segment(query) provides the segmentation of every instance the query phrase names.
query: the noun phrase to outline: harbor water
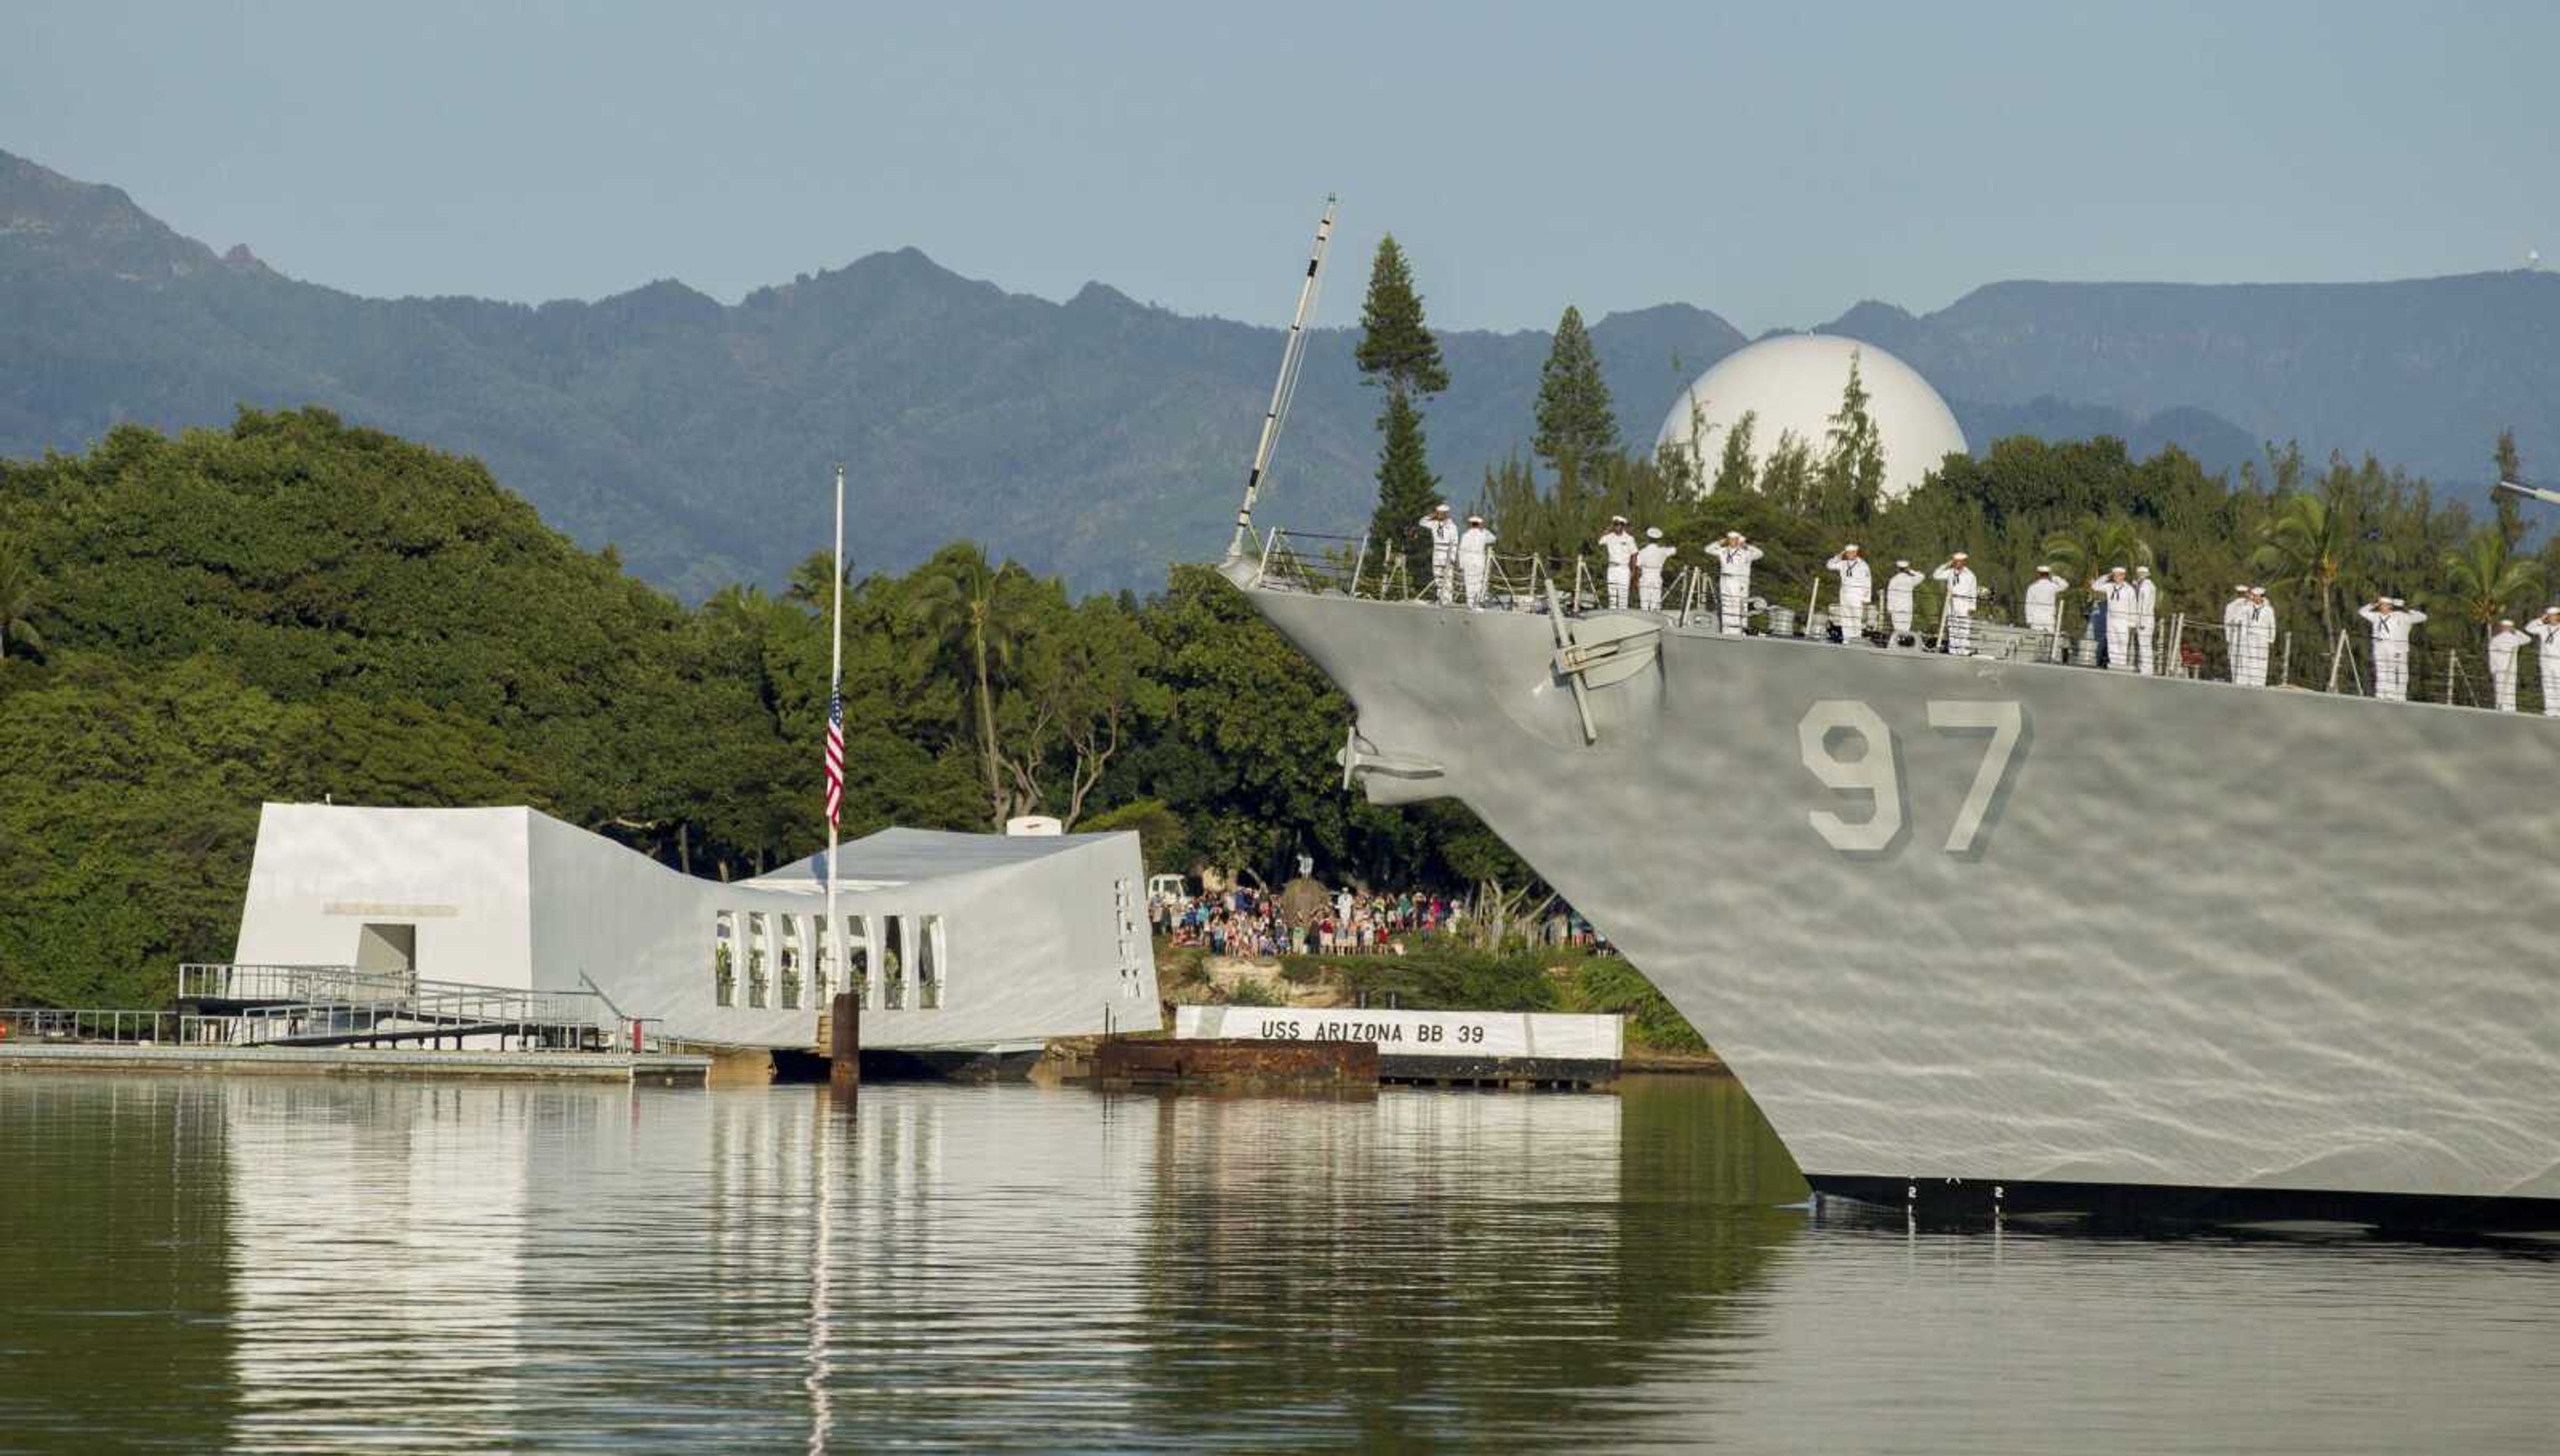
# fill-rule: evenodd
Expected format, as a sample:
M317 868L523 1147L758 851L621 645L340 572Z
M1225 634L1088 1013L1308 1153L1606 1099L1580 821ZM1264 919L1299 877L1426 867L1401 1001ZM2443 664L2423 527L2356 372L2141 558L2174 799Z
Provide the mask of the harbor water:
M1618 1095L1394 1090L1338 1100L1098 1093L1073 1087L871 1085L847 1108L816 1087L676 1091L617 1086L21 1072L0 1079L0 1450L652 1449L1529 1450L1533 1449L2489 1451L2548 1450L2560 1408L2560 1261L2524 1247L2421 1247L2360 1238L1928 1231L1809 1210L1792 1165L1738 1087L1717 1078L1635 1079Z

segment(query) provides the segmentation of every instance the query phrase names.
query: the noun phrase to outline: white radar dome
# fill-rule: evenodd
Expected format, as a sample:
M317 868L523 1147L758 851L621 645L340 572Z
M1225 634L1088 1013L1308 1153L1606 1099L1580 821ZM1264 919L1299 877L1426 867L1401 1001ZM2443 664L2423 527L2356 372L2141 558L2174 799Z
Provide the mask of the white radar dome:
M1712 476L1730 427L1747 412L1753 415L1751 450L1755 466L1763 464L1787 431L1801 437L1819 461L1826 447L1832 417L1839 409L1853 357L1883 448L1886 477L1881 495L1889 502L1907 494L1948 455L1970 449L1953 413L1938 393L1913 368L1876 346L1833 335L1779 336L1749 345L1715 364L1676 399L1658 436L1658 444L1694 452L1705 474Z

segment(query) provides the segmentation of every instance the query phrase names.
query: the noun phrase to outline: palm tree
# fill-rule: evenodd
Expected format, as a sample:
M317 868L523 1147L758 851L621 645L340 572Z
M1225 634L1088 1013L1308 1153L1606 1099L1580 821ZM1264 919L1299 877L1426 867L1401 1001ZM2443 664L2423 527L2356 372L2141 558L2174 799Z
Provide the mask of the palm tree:
M2048 534L2042 545L2043 556L2069 583L2077 584L2116 566L2130 567L2153 564L2153 548L2132 519L2120 516L2106 517L2085 514L2067 530Z
M831 582L832 571L830 554L818 551L803 559L790 572L782 599L819 613L829 612L832 605ZM852 564L848 561L845 585L852 585Z
M2325 488L2320 492L2299 492L2283 497L2273 515L2259 527L2259 544L2250 557L2253 569L2280 591L2307 601L2317 607L2324 636L2334 634L2339 610L2349 603L2363 599L2375 554L2357 529L2358 512L2351 497L2344 490Z
M974 669L978 730L991 813L997 827L1001 828L1006 806L996 734L990 663L1007 666L1029 622L1029 601L1016 587L1030 578L1013 562L991 567L981 548L967 542L947 547L919 570L911 608L918 622L946 650L967 652Z
M2508 605L2540 589L2543 571L2539 561L2514 556L2502 528L2492 525L2478 531L2462 550L2445 553L2441 565L2451 584L2450 600L2469 621L2485 630L2506 614Z
M33 624L32 615L42 599L42 585L32 565L13 543L0 540L0 660L5 660L8 642L14 637L19 643L38 652L47 651L43 636Z

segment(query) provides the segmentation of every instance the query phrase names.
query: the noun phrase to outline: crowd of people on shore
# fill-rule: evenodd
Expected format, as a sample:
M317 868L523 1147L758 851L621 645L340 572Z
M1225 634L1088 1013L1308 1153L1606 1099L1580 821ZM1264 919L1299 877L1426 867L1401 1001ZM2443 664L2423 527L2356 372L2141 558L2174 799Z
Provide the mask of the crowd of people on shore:
M1464 900L1425 891L1382 892L1352 889L1316 891L1296 899L1300 913L1293 915L1278 895L1262 890L1240 887L1194 895L1161 897L1149 905L1154 932L1179 947L1202 947L1214 955L1264 959L1283 954L1359 955L1403 953L1412 937L1462 929L1468 913ZM1602 942L1586 919L1559 905L1531 931L1540 945L1598 948Z
M1407 891L1391 893L1343 889L1327 894L1309 911L1294 917L1284 909L1279 896L1262 890L1238 887L1194 896L1162 899L1150 907L1157 932L1178 946L1201 946L1213 954L1263 958L1281 954L1355 954L1401 953L1403 937L1447 929L1465 917L1465 905L1444 895Z
M1881 613L1875 611L1875 575L1860 547L1852 542L1824 564L1838 582L1829 615L1841 645L1924 646L1917 610L1917 588L1929 579L1946 585L1938 643L1950 655L1972 655L1975 615L1990 596L1962 550L1925 574L1905 559L1883 582ZM2117 566L2087 583L2099 666L2152 676L2160 662L2159 585L2148 566ZM1471 515L1463 532L1442 503L1417 525L1432 543L1433 590L1439 603L1484 610L1491 553L1498 538L1482 515ZM1646 528L1641 542L1621 514L1599 538L1606 605L1615 610L1662 611L1666 569L1678 553L1658 527ZM2560 718L2560 603L2525 624L2501 618L2487 636L2486 657L2495 711L2515 713L2518 660L2523 648L2533 645L2547 717ZM2230 682L2264 688L2277 631L2276 611L2263 587L2242 583L2221 613ZM2399 598L2379 594L2356 613L2367 624L2373 667L2372 695L2386 702L2407 700L2411 634L2429 615ZM1754 605L1750 592L1752 567L1765 552L1734 530L1709 549L1714 617L1723 635L1742 635ZM2037 566L2020 601L2024 626L2045 635L2045 660L2063 660L2065 579L2049 566Z

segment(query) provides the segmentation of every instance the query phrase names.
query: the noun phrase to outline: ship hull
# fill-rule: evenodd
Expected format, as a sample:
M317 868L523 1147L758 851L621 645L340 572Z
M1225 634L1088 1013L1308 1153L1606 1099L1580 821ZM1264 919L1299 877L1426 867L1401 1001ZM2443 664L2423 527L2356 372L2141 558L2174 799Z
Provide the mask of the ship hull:
M1372 798L1458 797L1611 938L1716 1046L1816 1185L1875 1190L1918 1183L2182 1191L2428 1200L2560 1200L2560 1028L2551 952L2560 942L2560 723L2466 710L1668 628L1646 669L1587 696L1596 741L1586 737L1544 614L1465 611L1248 586L1259 610L1339 684L1353 702Z

